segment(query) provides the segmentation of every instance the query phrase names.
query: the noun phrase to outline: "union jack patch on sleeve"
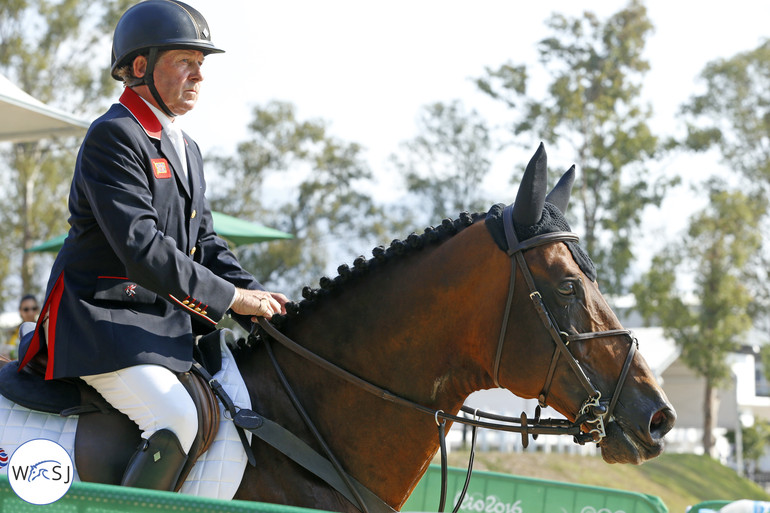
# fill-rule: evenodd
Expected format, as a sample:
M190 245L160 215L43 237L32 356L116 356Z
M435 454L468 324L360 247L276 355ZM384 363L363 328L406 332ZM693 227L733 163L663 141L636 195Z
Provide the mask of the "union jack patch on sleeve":
M171 171L168 163L166 159L153 159L151 160L153 171L155 178L160 179L166 179L171 177Z

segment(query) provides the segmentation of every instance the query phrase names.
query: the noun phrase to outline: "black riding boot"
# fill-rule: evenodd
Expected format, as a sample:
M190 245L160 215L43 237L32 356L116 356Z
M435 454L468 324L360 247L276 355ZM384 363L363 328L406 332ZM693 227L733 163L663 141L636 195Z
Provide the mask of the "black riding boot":
M173 432L167 429L161 429L153 434L147 440L143 440L129 462L121 483L124 486L161 490L173 491L183 467L187 459L187 455L183 450L177 437Z

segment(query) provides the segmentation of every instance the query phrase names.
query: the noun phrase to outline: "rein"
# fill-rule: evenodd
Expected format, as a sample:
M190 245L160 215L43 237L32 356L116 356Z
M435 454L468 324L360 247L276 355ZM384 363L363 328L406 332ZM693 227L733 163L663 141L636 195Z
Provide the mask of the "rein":
M573 334L561 331L545 305L522 252L535 247L555 242L578 241L577 235L569 232L556 232L544 234L519 242L513 226L512 204L503 210L504 227L508 248L507 253L511 259L511 275L503 320L494 363L493 378L495 385L499 387L499 370L513 301L517 265L521 269L535 310L556 346L534 418L531 422L523 412L519 417L507 417L472 409L465 406L461 407L462 412L473 417L459 416L432 409L388 391L336 365L297 343L279 331L266 319L259 317L259 325L269 337L296 354L310 361L330 373L383 400L430 415L438 425L442 470L442 488L439 511L444 511L446 492L446 464L445 425L447 420L472 426L475 432L477 427L521 434L523 447L527 448L530 434L535 440L539 434L557 435L572 435L575 442L581 444L592 441L598 443L606 436L605 420L611 418L638 344L631 331L622 329ZM574 342L622 335L628 337L631 344L608 407L602 404L600 391L594 386L570 351L568 345ZM558 360L562 354L588 394L573 422L563 419L540 419L540 410L545 406ZM328 456L330 451L308 417L302 416ZM453 511L457 512L462 502L472 470L473 452L472 448L464 490ZM273 355L268 338L262 337L277 372L282 375L279 364ZM283 384L296 406L300 403L286 380ZM358 494L354 494L361 510L368 513L366 503ZM346 475L336 460L330 458L340 476ZM256 339L256 325L249 338ZM590 426L589 432L583 432L582 425ZM297 410L304 414L300 405Z

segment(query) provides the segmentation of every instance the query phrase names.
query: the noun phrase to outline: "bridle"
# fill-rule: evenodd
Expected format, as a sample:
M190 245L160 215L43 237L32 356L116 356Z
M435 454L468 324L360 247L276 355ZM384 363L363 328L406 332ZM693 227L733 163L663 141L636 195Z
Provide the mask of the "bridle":
M509 205L504 208L502 215L508 255L511 259L511 272L505 311L494 363L493 378L495 385L499 387L499 371L514 294L517 265L520 269L530 292L529 296L543 325L556 345L543 388L538 398L539 404L535 419L539 420L539 408L547 407L547 400L559 357L563 355L586 392L587 396L580 409L573 425L580 426L584 424L591 426L587 433L580 432L574 435L577 443L589 441L599 442L606 436L605 419L611 419L616 404L638 346L638 342L630 330L620 329L575 334L571 335L559 329L536 286L531 272L523 254L528 249L555 242L579 241L578 235L570 232L552 232L532 237L522 242L518 241L513 224L513 205ZM568 346L572 342L622 335L628 337L631 343L608 408L601 404L601 392L592 384L579 363L572 355Z
M599 442L606 436L605 419L610 419L639 343L630 330L621 329L574 334L569 334L559 329L535 285L534 279L523 254L528 249L555 242L579 241L577 235L570 232L553 232L535 236L522 242L518 241L513 225L512 204L503 209L503 222L507 246L507 253L511 259L511 273L505 310L493 368L493 382L499 387L499 371L513 302L517 265L521 270L530 292L529 296L543 324L556 346L534 418L531 422L523 412L519 418L502 416L463 406L460 410L472 417L448 414L440 410L435 410L390 392L336 365L297 343L279 331L267 319L259 318L259 325L267 336L260 337L289 396L337 472L344 480L362 511L368 512L367 501L361 497L323 439L301 406L296 395L286 379L273 353L268 339L273 339L289 350L310 361L334 375L383 400L407 407L430 415L438 425L442 468L442 490L439 511L443 511L446 497L446 467L445 426L447 420L472 426L475 442L475 430L479 427L521 434L523 447L527 447L530 434L534 439L540 434L561 434L572 435L576 443ZM603 405L601 393L592 383L567 346L572 342L613 336L626 336L632 341L608 408ZM558 360L563 355L588 395L573 422L563 419L540 419L540 409L545 407ZM454 512L458 510L470 479L473 457L472 449L465 486ZM587 433L583 431L582 425L591 426ZM256 334L253 330L249 339L256 340Z

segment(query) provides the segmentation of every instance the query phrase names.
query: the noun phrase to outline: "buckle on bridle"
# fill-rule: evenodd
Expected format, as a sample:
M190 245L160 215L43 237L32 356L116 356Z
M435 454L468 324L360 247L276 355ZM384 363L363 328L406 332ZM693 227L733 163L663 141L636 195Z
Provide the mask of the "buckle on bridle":
M586 442L594 442L599 443L606 435L604 419L607 413L607 408L601 405L600 401L601 397L601 392L597 390L595 395L588 398L581 408L576 423L580 425L586 424L590 427L588 431L575 436L575 441L582 445Z

